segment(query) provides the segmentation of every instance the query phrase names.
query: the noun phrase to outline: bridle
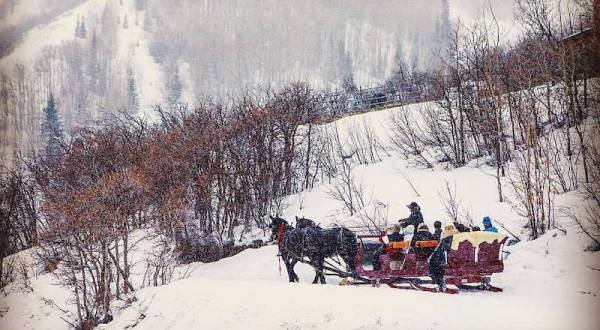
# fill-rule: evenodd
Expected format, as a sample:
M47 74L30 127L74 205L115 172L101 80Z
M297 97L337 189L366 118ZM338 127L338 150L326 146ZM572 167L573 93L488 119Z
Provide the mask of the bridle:
M278 229L278 231L276 237L276 241L279 248L280 248L281 238L285 230L286 226L285 222L282 222Z

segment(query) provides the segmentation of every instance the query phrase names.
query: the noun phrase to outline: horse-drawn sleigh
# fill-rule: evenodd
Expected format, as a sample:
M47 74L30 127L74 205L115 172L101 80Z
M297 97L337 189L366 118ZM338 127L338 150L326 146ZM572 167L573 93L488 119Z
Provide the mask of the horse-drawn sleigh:
M482 290L498 292L503 290L490 284L492 274L503 272L502 248L508 237L501 234L485 232L467 232L455 234L443 244L435 240L417 241L411 246L411 241L397 242L386 242L384 233L377 235L357 235L349 229L342 227L322 229L306 218L297 219L297 228L293 227L281 218L272 218L273 237L279 248L280 255L286 266L290 282L299 281L298 277L294 272L294 265L298 262L303 262L312 266L316 273L313 283L325 283L325 275L333 275L343 278L342 282L355 285L362 284L369 284L377 286L384 284L394 288L428 291L436 291L438 289L426 286L433 283L430 277L429 259L434 250L445 259L445 272L443 276L445 283L455 285L457 289L449 288L443 291L450 293L458 293L458 289L471 290ZM327 259L340 256L345 264L345 271L341 262L337 264ZM385 253L374 253L383 246Z

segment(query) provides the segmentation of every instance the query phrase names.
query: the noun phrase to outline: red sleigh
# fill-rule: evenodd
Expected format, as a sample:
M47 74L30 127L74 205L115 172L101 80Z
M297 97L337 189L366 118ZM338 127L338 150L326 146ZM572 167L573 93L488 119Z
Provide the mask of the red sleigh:
M395 288L431 291L435 291L435 288L424 286L432 283L429 274L428 258L434 248L438 246L438 241L418 241L414 246L410 246L410 242L395 242L388 244L383 243L383 236L371 235L358 235L359 245L355 261L356 277L364 283L369 283L374 285L385 284ZM445 253L446 263L445 282L464 290L484 290L496 292L501 292L503 289L490 285L492 274L502 272L504 268L502 253L502 248L508 237L499 233L479 232L467 232L454 235L451 249ZM386 251L379 256L380 269L373 269L373 254L377 255L374 251L381 248L382 243ZM458 293L457 289L448 289L448 293Z

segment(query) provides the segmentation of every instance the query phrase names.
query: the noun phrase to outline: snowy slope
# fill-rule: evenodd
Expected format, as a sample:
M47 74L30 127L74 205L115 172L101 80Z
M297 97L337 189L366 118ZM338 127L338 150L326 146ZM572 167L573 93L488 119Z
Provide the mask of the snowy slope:
M125 309L115 311L115 321L100 327L106 329L120 329L134 327L138 329L226 329L392 329L402 327L416 329L600 329L600 319L595 314L600 307L600 271L600 260L597 253L583 252L589 241L573 224L557 214L557 225L565 231L553 230L537 240L506 247L505 272L493 275L492 282L506 290L502 293L478 293L462 292L458 295L447 295L382 288L337 286L337 278L327 277L328 285L310 285L315 272L306 265L296 265L301 284L289 284L284 266L280 275L276 248L272 246L249 250L214 263L195 263L180 269L189 272L189 277L161 287L140 289L136 293L137 301ZM524 220L518 216L509 203L498 203L491 168L473 163L457 170L433 169L415 169L406 161L392 156L378 163L354 168L354 174L361 178L375 199L388 205L389 223L407 215L406 204L414 200L421 204L427 225L446 218L439 193L447 182L456 185L458 196L465 208L470 210L478 223L484 214L501 222L515 234L520 235ZM9 309L0 320L0 328L19 328L50 329L67 328L67 324L60 321L61 312L43 302L41 297L54 300L62 309L67 309L65 292L51 285L52 277L47 274L32 280L33 293L20 293L14 288L8 296L0 298L0 309ZM325 226L331 223L353 224L358 220L341 211L342 206L327 195L328 185L322 185L309 192L290 197L284 217L292 220L295 215L310 217ZM383 141L389 131L389 114L394 111L419 111L421 104L347 117L327 125L337 125L343 137L358 124L368 123ZM581 198L576 191L556 197L557 209L581 203ZM151 251L151 242L139 246L140 251ZM419 195L409 188L404 178L411 180ZM143 260L143 253L136 256Z
M144 12L135 10L135 0L124 0L121 6L117 0L88 0L80 5L60 15L46 24L42 24L31 29L10 55L0 59L0 69L9 71L14 63L33 63L41 57L45 48L53 46L58 46L62 43L76 40L74 32L78 17L83 16L88 24L102 15L107 5L113 5L116 9L116 13L122 22L123 18L127 16L129 20L128 28L124 28L122 24L115 23L117 28L117 39L114 48L114 58L110 59L117 64L117 71L124 74L130 66L134 70L140 102L140 116L148 118L155 118L150 107L163 101L164 79L161 67L153 60L148 47L148 37L142 26ZM19 17L27 14L31 7L24 5L16 8L23 12L17 12L12 16ZM136 16L139 24L134 24Z
M28 62L37 59L45 47L59 45L61 42L75 39L74 32L78 16L83 15L89 17L94 13L101 13L107 0L88 0L88 1L60 15L50 22L35 27L29 31L11 54L0 60L0 68L5 68L17 62ZM22 5L22 9L26 14L30 7Z
M29 17L36 15L42 5L42 0L30 0L26 1L18 1L12 11L8 3L0 4L5 7L6 15L0 19L0 27L4 27L6 25L17 25L21 23Z
M142 25L144 12L135 10L134 0L123 1L119 14L122 20L127 15L129 22L128 26L125 30L121 24L118 29L118 52L116 63L131 66L135 73L135 78L138 83L138 87L140 102L140 116L151 119L156 119L155 115L152 111L152 105L163 103L163 93L165 89L163 72L159 64L155 62L150 53L149 49L147 32L143 30ZM136 16L139 23L135 24Z

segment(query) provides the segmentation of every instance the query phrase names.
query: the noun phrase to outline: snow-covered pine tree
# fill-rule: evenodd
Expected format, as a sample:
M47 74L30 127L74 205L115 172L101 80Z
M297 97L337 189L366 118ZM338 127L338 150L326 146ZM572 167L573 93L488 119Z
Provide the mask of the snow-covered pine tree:
M124 16L123 23L123 27L124 29L128 29L128 16L126 13Z
M353 63L352 58L349 52L345 48L344 42L342 40L338 40L337 48L336 51L338 60L340 81L343 83L349 81L353 81Z
M128 77L127 90L128 100L127 111L132 114L135 114L139 109L139 97L137 91L135 78L133 70L130 66L128 69Z
M80 38L80 26L81 20L80 22L80 17L78 14L76 24L74 32L76 38Z
M432 39L431 44L431 48L430 52L435 55L434 57L429 59L428 65L433 67L440 63L438 60L444 54L442 54L450 45L450 39L452 32L452 25L450 22L450 17L449 0L441 0L441 13L435 23L435 28L434 33L429 37Z
M179 75L178 71L176 70L169 84L169 88L167 98L167 103L170 108L175 108L181 103L182 85Z
M86 27L85 25L84 16L82 16L81 21L79 27L79 38L85 38L87 33Z
M49 159L55 159L60 153L60 143L63 137L63 133L56 103L53 95L51 92L48 98L46 107L42 110L44 115L42 125L42 133L45 145L45 156Z
M150 10L145 10L143 17L143 29L147 31L151 31L153 25L152 22L152 17L149 11Z
M98 46L98 42L96 33L95 28L92 32L92 36L90 44L88 60L88 67L89 89L95 91L98 84L99 72Z

